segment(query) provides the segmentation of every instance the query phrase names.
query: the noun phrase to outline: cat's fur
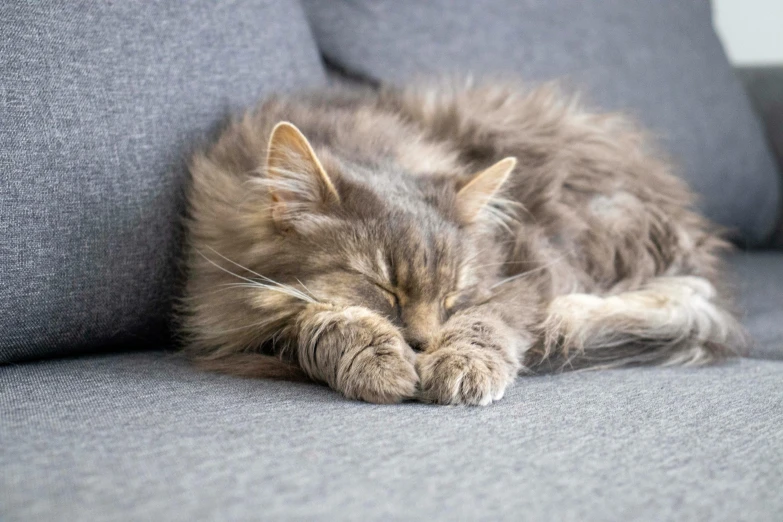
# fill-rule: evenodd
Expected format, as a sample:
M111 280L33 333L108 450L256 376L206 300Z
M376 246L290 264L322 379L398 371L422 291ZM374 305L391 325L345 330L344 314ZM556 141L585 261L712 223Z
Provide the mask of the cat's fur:
M187 228L187 286L182 306L188 353L205 368L242 376L311 379L325 383L349 397L383 404L413 398L445 404L486 404L499 399L520 371L603 368L637 364L699 364L742 350L745 336L721 295L717 253L727 246L704 219L692 211L690 191L650 149L639 131L621 116L590 114L549 86L531 90L502 86L462 88L440 85L375 91L342 90L270 99L228 127L215 145L192 159Z

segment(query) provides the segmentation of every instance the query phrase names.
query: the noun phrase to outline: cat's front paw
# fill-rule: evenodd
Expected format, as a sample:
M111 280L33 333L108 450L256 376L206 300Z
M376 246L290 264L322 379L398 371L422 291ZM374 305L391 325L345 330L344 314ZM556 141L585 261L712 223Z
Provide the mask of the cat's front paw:
M368 346L346 355L339 375L339 388L346 397L379 404L397 403L414 397L419 380L418 375L411 361L404 354L404 350L410 350L401 339L395 339L376 345Z
M487 405L502 398L506 389L516 376L516 367L507 360L501 353L465 343L464 345L448 346L418 356L416 365L421 381L420 399L441 404Z

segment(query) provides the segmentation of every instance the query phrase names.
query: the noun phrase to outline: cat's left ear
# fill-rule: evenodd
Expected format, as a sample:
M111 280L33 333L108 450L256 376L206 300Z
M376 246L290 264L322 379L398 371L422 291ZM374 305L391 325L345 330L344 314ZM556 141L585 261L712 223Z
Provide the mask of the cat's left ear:
M507 157L477 174L463 187L457 192L456 202L460 220L464 223L470 223L475 222L481 212L506 181L518 162L515 157Z
M339 203L340 199L336 187L319 160L307 139L297 127L288 122L280 122L273 128L269 140L267 153L266 168L272 202L272 217L276 225L283 231L312 219L323 211L330 205Z

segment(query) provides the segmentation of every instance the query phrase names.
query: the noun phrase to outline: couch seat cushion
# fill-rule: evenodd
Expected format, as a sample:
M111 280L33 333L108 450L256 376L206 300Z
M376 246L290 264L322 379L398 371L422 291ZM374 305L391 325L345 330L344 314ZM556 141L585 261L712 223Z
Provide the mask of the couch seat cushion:
M732 270L731 277L736 290L738 308L743 316L743 321L753 338L754 342L750 355L754 357L783 360L783 252L759 252L737 253L729 258L729 266Z
M703 369L639 369L520 378L502 401L487 408L443 407L419 404L379 406L347 401L329 389L316 385L249 380L198 373L174 355L156 352L100 356L0 367L0 519L7 520L339 520L457 519L514 520L774 520L783 510L783 452L783 392L783 362L745 359Z

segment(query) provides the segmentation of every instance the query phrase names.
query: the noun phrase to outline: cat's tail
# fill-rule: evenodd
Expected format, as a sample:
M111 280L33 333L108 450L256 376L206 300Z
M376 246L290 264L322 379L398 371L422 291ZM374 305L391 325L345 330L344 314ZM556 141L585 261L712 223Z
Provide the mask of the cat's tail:
M279 380L307 382L311 381L298 366L284 361L277 357L273 356L254 353L235 353L213 358L200 358L195 360L195 365L204 370L246 378L262 378Z
M749 338L733 314L720 305L713 285L704 278L692 276L657 277L641 289L607 296L574 293L557 297L551 302L542 328L540 345L529 352L526 357L527 366L535 370L599 369L642 364L677 365L696 365L708 363L732 355L739 355L747 349Z

